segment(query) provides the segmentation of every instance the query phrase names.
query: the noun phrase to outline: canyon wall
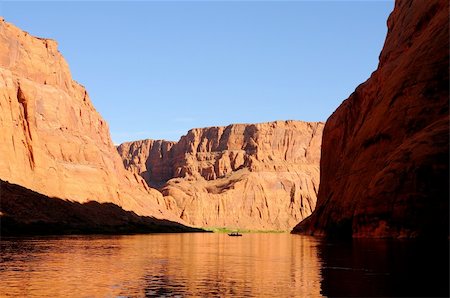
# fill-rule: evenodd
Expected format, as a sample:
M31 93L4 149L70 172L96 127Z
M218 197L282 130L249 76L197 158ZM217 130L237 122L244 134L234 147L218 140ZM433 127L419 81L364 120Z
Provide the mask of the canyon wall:
M298 225L293 231L317 235L365 237L406 237L437 236L448 237L449 187L449 18L448 1L439 0L427 1L405 1L396 1L394 10L388 20L388 34L381 54L378 68L365 83L361 84L355 91L327 120L323 134L321 165L321 182L316 209L310 217Z
M57 43L53 40L34 37L1 19L0 28L0 178L48 196L79 202L94 200L100 202L111 202L142 215L147 215L163 218L178 219L168 211L165 203L169 204L158 191L149 188L140 176L132 174L126 170L111 140L107 123L94 108L84 87L72 80L68 65L57 48Z
M202 232L203 230L186 226L178 222L146 216L138 216L134 211L126 211L117 205L109 202L102 203L95 201L82 203L46 196L18 185L0 180L0 214L1 218L0 235L5 236L31 235L84 234L115 234L193 232Z
M269 123L253 124L236 124L225 127L211 127L191 130L177 142L146 140L121 144L118 149L126 168L144 178L150 186L159 188L165 197L172 202L171 208L184 220L196 226L211 227L224 227L257 230L289 230L300 220L306 217L314 210L319 182L319 162L323 123L312 123L297 121L278 121Z

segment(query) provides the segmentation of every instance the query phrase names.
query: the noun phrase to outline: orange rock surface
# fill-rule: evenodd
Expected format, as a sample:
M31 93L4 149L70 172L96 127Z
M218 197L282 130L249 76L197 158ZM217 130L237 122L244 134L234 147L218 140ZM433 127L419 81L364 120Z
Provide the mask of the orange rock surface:
M0 178L46 195L79 202L94 200L100 202L111 202L142 215L148 215L160 218L177 219L174 215L167 211L166 202L158 191L148 188L142 178L125 170L122 161L112 143L107 124L94 108L84 87L72 80L68 65L57 49L57 43L53 40L34 37L1 19L0 28Z
M381 54L378 68L366 82L359 86L349 98L345 100L326 122L323 135L321 167L321 182L316 210L308 219L299 224L293 231L319 235L366 237L408 237L435 236L448 237L449 187L449 18L448 1L439 0L421 1L410 1L404 0L395 2L395 8L388 20L388 34Z
M320 151L323 123L310 123L298 121L279 121L270 123L254 124L236 124L225 127L214 127L191 130L176 143L164 141L145 140L121 144L118 149L126 167L135 174L140 174L150 186L158 187L171 203L172 210L178 213L181 218L193 225L207 227L222 227L261 230L289 230L300 220L306 217L314 210L319 182L319 169Z

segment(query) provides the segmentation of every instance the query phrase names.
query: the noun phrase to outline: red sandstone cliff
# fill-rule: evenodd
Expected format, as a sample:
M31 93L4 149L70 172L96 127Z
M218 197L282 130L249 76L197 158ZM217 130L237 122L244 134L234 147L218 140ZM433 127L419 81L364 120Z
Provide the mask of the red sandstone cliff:
M297 222L310 214L315 207L316 198L319 181L319 160L323 123L311 123L296 121L277 121L277 122L248 125L240 124L191 130L176 143L172 142L147 140L121 144L118 149L126 167L131 171L142 175L149 185L158 187L167 198L173 198L172 208L186 221L198 226L240 228L262 230L290 230Z
M111 202L142 215L149 215L161 218L177 219L166 208L166 202L158 191L148 188L142 178L125 170L122 162L110 138L108 126L94 108L84 87L72 80L68 65L57 49L57 43L53 40L34 37L1 19L0 24L0 178L46 195L79 202L94 200L100 202Z
M394 10L388 20L388 34L381 54L378 68L367 81L358 87L355 91L333 114L327 121L324 129L321 162L321 179L317 207L313 214L295 228L293 232L304 232L317 235L346 235L356 237L414 237L438 235L448 237L449 187L449 20L448 0L414 1L396 1Z

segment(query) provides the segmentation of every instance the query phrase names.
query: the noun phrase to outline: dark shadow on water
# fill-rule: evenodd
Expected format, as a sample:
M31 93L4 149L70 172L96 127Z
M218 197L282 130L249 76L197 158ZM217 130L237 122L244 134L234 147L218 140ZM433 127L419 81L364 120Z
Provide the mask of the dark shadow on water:
M427 297L437 296L442 297L449 297L449 240L440 242L401 240L355 240L347 242L333 242L325 241L318 246L319 254L322 264L321 272L322 276L321 293L326 296L339 297Z
M185 284L174 281L176 280L171 280L169 276L166 274L159 273L161 274L147 274L144 278L146 285L144 290L146 297L168 297L179 296L181 297L187 293L187 288Z
M202 232L203 230L185 226L179 223L145 216L139 216L133 212L124 210L119 206L112 203L101 203L94 201L85 203L71 202L56 198L51 198L23 187L0 180L0 208L1 214L0 218L1 236L34 235L88 234L119 234L173 232Z

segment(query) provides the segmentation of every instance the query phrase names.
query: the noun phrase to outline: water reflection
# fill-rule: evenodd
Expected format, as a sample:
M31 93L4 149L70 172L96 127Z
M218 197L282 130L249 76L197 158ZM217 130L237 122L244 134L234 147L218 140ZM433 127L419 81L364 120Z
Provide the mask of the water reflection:
M449 297L449 242L425 242L401 240L355 240L349 243L321 243L318 247L319 254L322 265L321 272L322 278L322 294L329 296L344 296L348 297L375 296L387 297L385 296L429 297L434 296Z
M38 238L21 240L3 239L1 243L2 255L0 266L0 296L69 296L74 297L87 296L104 297L125 296L140 297L167 296L243 296L247 297L274 296L320 296L320 267L317 248L319 242L313 238L296 236L285 234L249 234L242 237L229 237L225 234L174 234L170 235L148 235L109 237L88 237Z
M225 234L162 234L156 235L117 236L77 236L54 238L2 239L0 246L0 297L189 297L193 296L226 297L299 297L336 296L448 296L448 241L443 243L420 243L404 241L355 241L348 243L330 243L306 236L283 234L247 234L242 237L229 237Z

